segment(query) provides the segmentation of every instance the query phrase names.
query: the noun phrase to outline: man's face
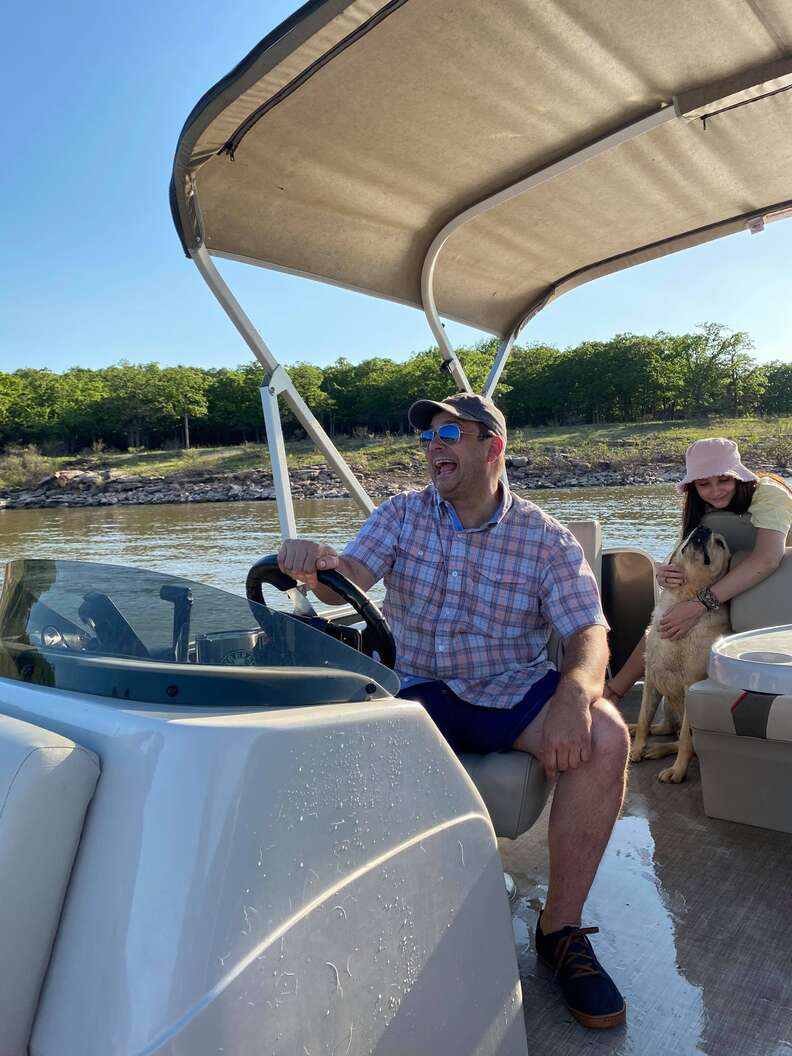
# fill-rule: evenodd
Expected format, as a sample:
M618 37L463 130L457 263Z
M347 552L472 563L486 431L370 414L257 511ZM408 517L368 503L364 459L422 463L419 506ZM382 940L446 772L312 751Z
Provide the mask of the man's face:
M461 439L454 444L444 442L435 436L426 448L426 457L432 481L441 497L450 501L469 498L481 489L490 474L497 474L497 451L495 461L489 457L493 443L498 444L497 438L488 437L482 440L478 423L460 420L446 412L440 412L432 418L430 428L435 429L446 423L458 424L462 431Z

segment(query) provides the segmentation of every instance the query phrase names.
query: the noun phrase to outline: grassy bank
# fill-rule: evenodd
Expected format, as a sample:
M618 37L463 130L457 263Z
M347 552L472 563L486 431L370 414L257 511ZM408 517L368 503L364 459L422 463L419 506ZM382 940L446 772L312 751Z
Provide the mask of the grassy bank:
M792 467L792 417L769 419L725 419L694 421L566 426L516 430L510 436L509 452L529 457L530 464L540 470L566 460L584 463L610 462L612 468L683 462L685 449L693 440L718 434L736 439L749 466L752 461ZM0 455L0 487L30 486L47 474L62 469L112 470L121 474L184 479L270 469L268 452L265 445L249 444L240 446L159 451L108 452L48 458L29 451ZM418 469L422 456L415 438L392 436L346 437L335 438L340 451L355 470L364 473L386 472L391 469ZM322 465L324 461L308 440L287 443L287 456L292 470Z

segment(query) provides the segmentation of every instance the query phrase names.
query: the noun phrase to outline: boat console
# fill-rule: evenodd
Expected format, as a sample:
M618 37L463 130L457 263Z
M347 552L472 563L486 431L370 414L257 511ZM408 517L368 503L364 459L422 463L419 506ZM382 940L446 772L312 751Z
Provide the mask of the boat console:
M19 561L9 564L0 603L0 778L7 804L0 823L0 883L15 896L4 912L14 921L12 960L20 966L4 1052L11 1056L105 1056L109 1053L214 1056L218 1053L480 1052L524 1056L526 1041L513 936L495 835L480 795L419 704L393 698L399 682L391 669L311 623L205 585L147 571L84 562ZM470 989L471 951L475 951L476 987Z

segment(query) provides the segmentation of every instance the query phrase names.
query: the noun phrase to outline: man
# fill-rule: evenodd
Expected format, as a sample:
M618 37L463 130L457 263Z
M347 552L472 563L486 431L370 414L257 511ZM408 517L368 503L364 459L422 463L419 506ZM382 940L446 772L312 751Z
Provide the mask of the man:
M536 927L538 957L554 968L571 1013L587 1027L611 1027L626 1021L626 1007L620 992L598 962L580 921L582 909L623 800L628 742L626 728L616 709L601 697L607 659L606 626L594 578L573 535L533 504L512 494L503 481L506 422L500 410L487 398L461 392L441 402L418 400L409 410L409 422L420 431L432 482L426 489L399 494L376 508L342 556L321 543L289 539L278 554L281 570L306 583L321 599L334 604L338 596L317 583L316 570L336 568L366 591L382 577L386 586L385 610L395 635L402 697L421 702L455 751L527 751L537 757L556 786L549 824L550 877L546 902ZM565 655L559 675L548 661L546 645L551 628L565 640Z

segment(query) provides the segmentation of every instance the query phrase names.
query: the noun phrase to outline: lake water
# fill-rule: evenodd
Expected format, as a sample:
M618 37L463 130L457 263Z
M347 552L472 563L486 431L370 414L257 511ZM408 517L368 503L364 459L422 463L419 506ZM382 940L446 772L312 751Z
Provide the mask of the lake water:
M129 565L176 574L239 594L243 593L247 570L255 560L278 549L280 535L274 502L225 503L20 510L0 511L0 567L15 557L66 558ZM523 494L562 521L596 518L602 523L604 546L639 545L659 560L667 556L674 546L680 518L680 501L671 485L660 486L533 491ZM321 540L341 549L363 521L363 513L349 499L294 503L299 535ZM271 605L291 604L276 592L269 599ZM382 596L376 588L371 595Z

